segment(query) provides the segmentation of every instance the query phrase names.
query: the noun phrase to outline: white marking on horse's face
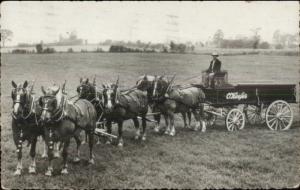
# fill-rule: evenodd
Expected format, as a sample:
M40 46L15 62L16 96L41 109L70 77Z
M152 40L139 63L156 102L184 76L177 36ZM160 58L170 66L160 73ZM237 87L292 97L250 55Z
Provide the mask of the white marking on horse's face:
M112 100L111 95L113 92L113 90L112 89L108 89L106 93L107 93L107 107L108 109L112 109L113 105L112 104Z
M16 97L15 103L16 102L14 105L14 109L13 110L14 114L18 114L18 112L20 105L20 94L17 94Z
M48 106L48 99L45 103L43 108L42 109L41 119L44 120L46 119Z
M156 94L157 86L157 79L154 83L153 94L153 98Z

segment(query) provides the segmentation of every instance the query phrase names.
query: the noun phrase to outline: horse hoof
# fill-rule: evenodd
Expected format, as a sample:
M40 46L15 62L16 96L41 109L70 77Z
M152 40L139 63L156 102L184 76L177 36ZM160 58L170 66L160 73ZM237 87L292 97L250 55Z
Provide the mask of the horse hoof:
M171 131L169 135L171 136L175 136L175 132L172 131L172 133Z
M64 175L68 174L68 172L67 168L63 168L61 171L61 174Z
M155 130L153 131L158 133L159 132L159 128L157 127L156 127L153 129Z
M97 145L101 144L101 142L99 141L97 141L96 144Z
M166 130L168 131L164 131L166 132L163 134L168 135L170 134L170 131Z
M118 143L118 147L122 148L123 147L123 143Z
M146 141L146 137L144 135L142 138L142 141Z
M81 144L82 145L86 144L86 141L82 141Z
M52 176L52 172L53 171L49 170L47 171L46 171L45 175L48 176Z
M107 142L104 144L109 145L111 144L111 141L105 141Z
M36 174L36 168L34 166L30 166L29 169L29 173L32 174Z
M74 163L76 163L80 162L80 158L79 157L75 157L73 160Z
M43 158L47 158L48 156L46 153L42 154L41 158L42 157Z
M90 159L89 162L89 164L94 165L95 164L94 159Z
M135 137L135 140L138 140L139 138L139 136L137 134Z
M14 173L14 176L20 176L21 174L21 169L17 169Z

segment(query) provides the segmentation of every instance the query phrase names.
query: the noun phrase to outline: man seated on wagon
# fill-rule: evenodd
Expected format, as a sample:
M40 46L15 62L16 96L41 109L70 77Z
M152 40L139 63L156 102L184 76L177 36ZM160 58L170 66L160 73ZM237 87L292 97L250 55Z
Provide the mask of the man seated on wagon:
M208 76L208 87L209 87L213 88L214 86L214 78L216 74L217 73L221 71L221 62L218 58L218 53L214 52L212 54L213 59L211 60L209 68L206 71L206 72Z

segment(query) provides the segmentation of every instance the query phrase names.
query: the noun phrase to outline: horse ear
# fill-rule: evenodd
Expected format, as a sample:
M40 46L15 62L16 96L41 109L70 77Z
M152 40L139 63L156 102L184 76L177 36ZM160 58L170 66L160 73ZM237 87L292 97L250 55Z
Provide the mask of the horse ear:
M86 81L87 84L89 82L89 78L87 78Z
M146 73L143 77L144 80L147 80L147 76Z
M54 92L54 96L55 95L59 92L60 88L60 87Z
M82 77L80 77L80 84L82 81Z
M25 88L29 85L28 84L27 80L26 80L23 85L23 88Z
M93 80L93 84L95 87L96 83L96 75Z
M15 88L17 88L17 84L13 81L12 82L12 86Z
M102 86L104 90L106 87L103 83Z
M163 75L159 77L159 79L163 79L164 75Z
M41 89L44 95L46 95L46 92L43 86L41 86Z

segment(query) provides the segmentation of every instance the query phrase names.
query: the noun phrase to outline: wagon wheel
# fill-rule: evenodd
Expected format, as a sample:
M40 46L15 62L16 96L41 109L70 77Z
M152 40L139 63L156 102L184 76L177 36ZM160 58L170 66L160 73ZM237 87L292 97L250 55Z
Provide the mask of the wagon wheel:
M281 100L276 100L278 101L274 101L272 104L271 103L267 109L266 114L266 122L268 126L271 130L288 130L290 127L293 121L293 112L289 104L285 101Z
M245 114L240 110L236 108L234 108L229 111L226 117L225 121L228 131L232 131L239 130L243 129L245 125Z
M244 111L245 113L246 118L248 122L252 125L259 124L261 124L265 122L263 115L264 110L261 107L253 105L247 105Z

